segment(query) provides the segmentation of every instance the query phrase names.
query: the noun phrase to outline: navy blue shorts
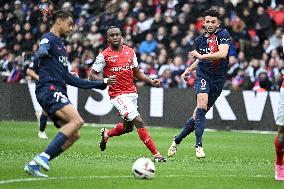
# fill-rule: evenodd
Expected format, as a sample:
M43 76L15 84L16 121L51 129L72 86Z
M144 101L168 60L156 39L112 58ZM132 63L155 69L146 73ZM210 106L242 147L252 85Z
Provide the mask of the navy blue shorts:
M209 78L198 75L196 77L194 88L195 86L195 91L196 95L200 93L207 93L208 95L208 105L206 105L210 108L212 107L217 99L220 95L222 91L224 84L225 80L223 79L209 79Z
M55 114L56 112L57 111L61 109L65 106L71 103L68 98L60 88L53 87L55 86L53 85L49 85L36 90L36 97L43 110L47 112L48 115L54 123L56 127L60 127L59 126L57 123L58 119Z

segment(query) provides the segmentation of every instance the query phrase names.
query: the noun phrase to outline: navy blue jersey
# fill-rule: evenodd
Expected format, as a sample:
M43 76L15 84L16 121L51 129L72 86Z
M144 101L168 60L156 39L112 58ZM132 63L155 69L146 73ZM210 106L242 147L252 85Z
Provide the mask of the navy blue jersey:
M195 42L196 46L196 50L201 54L206 54L213 53L218 51L218 45L223 44L228 44L230 47L231 39L230 35L226 29L217 29L217 31L213 34L211 36L207 37L203 34L196 38ZM196 71L197 75L200 75L205 77L214 78L225 78L227 72L228 62L229 52L227 56L225 59L224 59L216 61L200 60L197 66Z
M43 87L51 84L60 90L63 94L67 96L67 89L66 84L68 84L76 87L88 89L92 88L105 89L106 85L102 80L98 81L90 81L78 78L71 74L68 70L68 61L67 52L65 48L64 44L60 38L53 34L54 33L49 32L49 33L44 34L41 40L39 45L39 49L36 54L35 58L35 62L38 61L38 70L39 80L36 86L36 91Z
M45 56L39 59L39 66L40 68L38 73L39 77L39 81L37 87L37 88L42 86L46 84L47 83L51 83L58 87L59 87L65 91L66 91L66 76L68 73L68 69L67 62L68 64L67 52L65 48L64 44L60 38L53 34L53 33L50 32L43 35L41 40L40 43L39 49L39 53L45 52L49 56Z

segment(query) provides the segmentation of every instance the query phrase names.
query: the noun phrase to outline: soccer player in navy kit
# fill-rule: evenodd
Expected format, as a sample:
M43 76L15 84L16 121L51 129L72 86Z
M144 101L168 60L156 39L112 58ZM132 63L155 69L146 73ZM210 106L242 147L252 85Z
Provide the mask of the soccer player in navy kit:
M75 107L71 103L68 98L66 84L81 88L89 89L90 88L105 89L107 85L113 82L112 78L104 80L92 81L84 80L76 77L69 73L67 65L68 61L67 54L64 44L61 39L67 37L74 27L72 13L60 10L54 13L52 17L52 26L49 33L44 34L40 42L39 49L36 54L36 56L39 60L39 80L36 85L36 95L38 102L54 123L59 128L59 132L43 152L33 158L34 159L24 166L24 170L29 174L33 176L44 177L48 177L48 175L41 173L40 167L48 171L49 169L49 161L60 155L64 151L72 145L75 141L79 139L79 129L83 126L84 122Z
M47 121L48 117L44 111L40 111L42 112L37 112L35 113L39 122L39 128L38 137L42 139L48 139L48 138L45 131L46 125L47 125ZM34 58L33 59L33 60L26 72L27 74L28 75L32 77L32 78L36 80L36 83L39 79L38 72L38 60Z
M193 113L192 117L189 118L185 124L183 129L180 134L175 137L168 151L168 156L174 156L181 141L188 135L195 130L196 141L195 146L197 158L204 158L205 154L202 145L202 136L205 128L206 116L205 118L206 113L213 105L221 93L225 80L228 64L228 54L231 41L230 35L226 29L220 28L220 16L217 10L210 9L205 11L203 24L205 32L195 39L196 46L196 50L190 52L190 55L197 60L189 67L186 70L181 76L182 78L186 80L188 75L193 71L196 70L195 92L196 93L197 105Z

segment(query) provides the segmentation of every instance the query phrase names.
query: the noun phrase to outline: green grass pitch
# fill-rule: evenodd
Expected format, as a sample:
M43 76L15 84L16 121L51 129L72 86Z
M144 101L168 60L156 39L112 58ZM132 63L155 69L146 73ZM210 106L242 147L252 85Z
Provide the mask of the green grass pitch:
M284 183L274 181L274 167L273 169L274 155L273 134L260 134L236 132L219 131L215 132L205 132L203 141L206 154L206 158L199 160L195 158L194 143L194 135L191 135L182 142L177 154L174 158L168 158L168 162L156 164L156 174L154 178L150 180L144 180L134 179L131 172L131 168L134 161L140 157L152 157L135 132L110 139L106 151L100 152L98 145L99 139L99 127L94 127L84 126L81 130L81 139L76 143L70 149L54 160L50 164L51 169L47 174L51 177L47 179L40 179L29 176L23 170L23 166L33 157L44 149L58 130L51 125L47 125L48 140L40 140L37 136L37 122L8 122L0 121L0 188L10 189L11 188L61 188L75 189L90 188L95 188L102 189L106 188L119 189L126 189L130 188L139 189L180 189L184 188L189 189L194 188L215 189L251 189L255 188L260 189L270 189L284 188ZM151 127L149 132L161 153L165 155L174 135L178 133L181 129L159 128Z

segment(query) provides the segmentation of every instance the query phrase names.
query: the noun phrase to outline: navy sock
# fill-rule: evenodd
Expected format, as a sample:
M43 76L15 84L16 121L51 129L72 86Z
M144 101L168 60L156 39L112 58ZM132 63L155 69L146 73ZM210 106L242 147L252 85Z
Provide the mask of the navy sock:
M45 132L44 131L46 127L48 117L42 113L40 117L39 129L41 132Z
M206 112L206 110L205 109L197 108L196 111L195 128L196 144L196 146L201 146L202 148L202 136L205 128L206 120L206 116L205 118Z
M63 149L61 148L65 143L68 139L68 137L64 134L62 132L58 132L58 133L52 141L45 150L44 152L50 156L50 159L48 160L51 160L56 157L60 155L63 151Z
M193 117L190 117L187 121L184 126L184 128L181 132L180 134L175 137L175 142L178 144L180 144L183 139L188 135L195 130L195 119L194 121Z

